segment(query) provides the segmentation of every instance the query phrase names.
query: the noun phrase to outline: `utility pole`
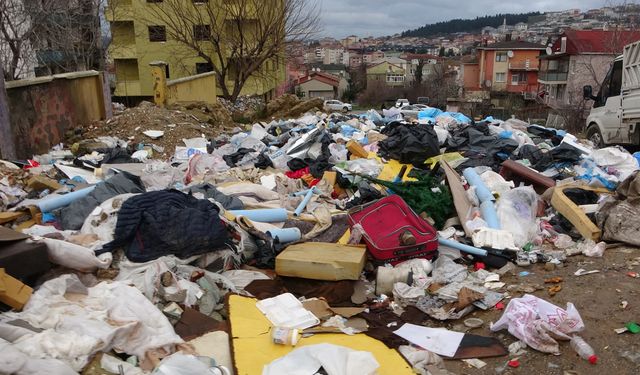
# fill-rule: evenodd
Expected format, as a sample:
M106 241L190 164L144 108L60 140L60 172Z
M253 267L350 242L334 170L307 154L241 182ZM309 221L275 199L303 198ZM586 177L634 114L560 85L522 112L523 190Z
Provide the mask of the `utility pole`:
M4 159L16 159L16 155L13 134L11 130L10 115L9 110L8 99L5 84L4 73L2 63L0 60L0 156Z

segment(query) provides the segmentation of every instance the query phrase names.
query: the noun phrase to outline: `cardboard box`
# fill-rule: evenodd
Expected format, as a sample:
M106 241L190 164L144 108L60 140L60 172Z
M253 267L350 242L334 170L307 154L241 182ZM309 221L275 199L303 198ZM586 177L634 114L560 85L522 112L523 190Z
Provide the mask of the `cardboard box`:
M366 259L366 247L362 246L354 246L332 243L310 242L290 245L276 257L276 274L284 276L288 276L319 280L328 280L332 281L341 280L358 280L363 269Z
M33 291L33 289L16 279L6 273L4 268L0 268L0 302L4 303L15 309L21 310L28 301Z

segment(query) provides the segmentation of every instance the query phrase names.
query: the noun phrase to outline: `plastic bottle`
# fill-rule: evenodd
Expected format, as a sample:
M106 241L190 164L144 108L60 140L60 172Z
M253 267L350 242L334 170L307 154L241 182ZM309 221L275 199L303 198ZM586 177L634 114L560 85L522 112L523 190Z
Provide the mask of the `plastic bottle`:
M590 345L583 339L580 336L574 335L570 341L570 345L579 356L584 359L588 361L592 364L596 364L598 359L594 351Z

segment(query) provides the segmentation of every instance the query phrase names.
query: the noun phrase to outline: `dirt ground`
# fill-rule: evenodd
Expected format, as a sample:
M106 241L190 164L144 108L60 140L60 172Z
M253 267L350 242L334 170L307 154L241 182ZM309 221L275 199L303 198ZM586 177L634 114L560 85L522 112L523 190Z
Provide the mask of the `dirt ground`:
M520 368L506 368L502 374L547 374L551 375L586 374L596 374L608 370L612 374L640 374L640 336L629 333L615 334L614 329L624 327L627 322L640 322L640 278L628 277L627 272L640 272L640 249L628 247L618 247L605 250L604 258L589 258L581 255L567 258L563 267L552 271L546 271L542 264L535 264L529 267L518 267L514 275L506 275L501 279L508 285L544 285L544 280L553 277L563 277L562 290L552 297L548 295L546 288L532 293L537 296L564 308L567 302L573 303L580 313L586 327L581 335L594 349L599 358L598 364L594 366L577 356L567 342L561 342L561 356L542 353L527 347L526 354L519 357ZM473 368L458 360L445 361L447 369L458 374L495 374L514 356L483 359L488 365L481 369ZM505 330L493 333L489 328L490 322L496 322L503 312L492 308L488 311L477 311L462 319L473 316L485 320L485 326L467 331L476 334L497 337L507 346L518 340ZM574 272L581 268L588 270L600 270L600 273L574 277ZM460 320L447 325L446 328L462 331L466 328ZM639 355L635 363L621 356L621 351ZM512 297L520 297L525 293L511 292ZM522 277L517 274L527 270L530 274ZM621 305L624 300L629 304L623 309ZM505 300L505 307L509 300Z

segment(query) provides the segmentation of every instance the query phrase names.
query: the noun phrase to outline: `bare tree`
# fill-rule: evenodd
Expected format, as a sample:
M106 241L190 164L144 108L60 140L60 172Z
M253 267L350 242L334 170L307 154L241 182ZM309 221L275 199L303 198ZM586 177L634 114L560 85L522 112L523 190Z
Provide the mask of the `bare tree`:
M31 39L33 45L39 52L43 65L47 66L52 73L95 69L102 70L106 47L102 43L102 34L100 28L100 17L107 0L23 0L29 4L28 11L33 19L37 21Z
M165 25L167 38L177 41L181 47L186 47L191 56L196 55L204 60L216 74L216 78L224 98L234 102L250 78L266 80L272 79L285 53L285 43L294 43L306 40L318 31L319 9L317 5L307 0L268 0L200 1L164 0L160 6L149 6L148 23Z
M107 0L0 0L0 56L4 64L5 78L9 80L23 78L31 72L39 63L40 67L48 67L49 73L53 73L93 69L102 69L105 48L102 44L100 28L100 16Z
M0 59L3 62L4 76L6 80L12 80L23 78L28 75L29 71L35 64L35 58L31 46L30 39L33 34L34 23L28 14L25 4L22 0L0 0Z

